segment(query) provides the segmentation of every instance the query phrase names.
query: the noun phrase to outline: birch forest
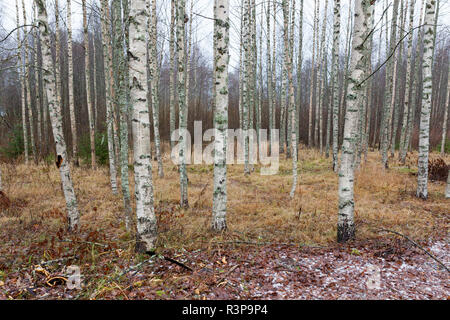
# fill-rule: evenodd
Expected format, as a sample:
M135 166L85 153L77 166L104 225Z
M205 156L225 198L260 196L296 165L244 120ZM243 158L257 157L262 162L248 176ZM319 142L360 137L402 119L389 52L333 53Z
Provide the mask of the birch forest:
M340 299L448 299L450 264L450 129L449 124L450 69L450 0L1 0L0 5L0 299L163 299L167 300Z

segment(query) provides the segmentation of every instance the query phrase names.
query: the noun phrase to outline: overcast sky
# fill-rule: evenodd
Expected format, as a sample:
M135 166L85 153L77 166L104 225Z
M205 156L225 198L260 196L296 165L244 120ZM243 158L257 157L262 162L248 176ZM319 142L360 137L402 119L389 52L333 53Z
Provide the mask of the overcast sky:
M205 56L212 56L212 42L213 20L204 17L213 17L213 0L194 0L194 13L195 13L193 21L196 38ZM239 44L240 6L241 0L230 0L231 36L230 46L231 62L231 68L237 68L239 59ZM314 10L314 0L304 0L304 25L303 29L304 39L303 53L306 59L311 55L312 41L312 26ZM0 0L0 9L1 15L0 30L11 31L16 25L15 0ZM72 0L72 21L74 38L80 39L82 28L81 0ZM159 29L162 34L167 30L170 19L170 0L158 0L159 22ZM449 28L450 9L449 0L440 0L439 32L448 36ZM350 0L341 0L341 50L343 50L348 13L348 9ZM256 0L257 6L257 25L258 31L262 23L265 32L266 21L264 16L261 21L261 3L266 4L266 0ZM329 0L328 11L328 30L327 37L331 37L332 29L332 12L333 0ZM282 38L282 15L279 9L277 23L277 36L280 46ZM66 0L58 0L61 12L62 27L66 20ZM379 20L385 0L377 0L375 21ZM28 22L32 17L32 0L25 0ZM421 0L416 0L415 20L417 26ZM47 0L47 5L49 9L49 16L53 15L54 0ZM320 22L322 25L325 0L321 0L320 17ZM186 0L186 11L190 10L190 0ZM21 0L20 1L20 19L22 24L22 17ZM300 7L300 0L296 0L297 11ZM87 0L88 5L99 0ZM265 33L263 33L263 48L265 48ZM164 44L166 51L169 45ZM374 39L378 42L376 33Z

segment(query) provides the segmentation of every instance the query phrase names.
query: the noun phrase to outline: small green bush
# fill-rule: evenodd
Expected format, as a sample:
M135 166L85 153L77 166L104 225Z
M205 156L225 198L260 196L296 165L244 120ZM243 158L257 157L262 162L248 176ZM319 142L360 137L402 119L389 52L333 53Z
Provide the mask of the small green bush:
M0 148L0 151L6 158L11 159L15 159L22 155L24 152L24 143L22 126L18 125L13 128L14 129L10 132L6 146Z
M107 136L105 132L99 132L95 134L95 145L96 161L98 165L108 165L108 147ZM91 135L87 134L81 137L79 145L79 153L80 159L86 163L90 163L91 161L90 137Z

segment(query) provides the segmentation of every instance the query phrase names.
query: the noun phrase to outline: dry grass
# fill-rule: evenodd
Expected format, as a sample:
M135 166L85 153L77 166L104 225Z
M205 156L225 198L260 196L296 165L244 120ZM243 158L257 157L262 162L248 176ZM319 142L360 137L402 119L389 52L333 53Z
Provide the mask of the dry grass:
M159 221L160 245L164 247L197 246L218 238L327 245L335 242L337 218L337 176L331 171L331 160L323 157L316 151L302 148L299 153L299 185L294 200L289 199L291 183L291 160L281 160L279 175L261 177L258 165L250 176L243 176L243 165L228 166L228 230L225 234L218 236L210 232L213 166L192 165L188 167L190 208L186 210L179 209L179 177L176 166L165 156L165 179L158 179L156 169L153 175L155 183L155 206ZM416 178L416 155L410 155L407 166L392 163L388 171L381 169L379 153L371 152L367 161L358 172L355 192L356 206L357 239L365 240L389 236L372 230L371 226L394 229L420 241L448 232L450 200L444 198L445 182L429 182L429 201L423 201L415 198ZM23 228L43 233L56 232L61 228L65 228L65 205L59 181L59 174L56 167L43 165L3 164L2 168L5 193L11 201L11 208L0 212L0 227ZM79 203L82 227L96 230L107 235L111 239L131 240L132 236L126 233L122 220L124 216L121 198L110 193L108 171L107 167L94 170L82 166L73 170L74 182ZM448 155L445 162L450 162Z

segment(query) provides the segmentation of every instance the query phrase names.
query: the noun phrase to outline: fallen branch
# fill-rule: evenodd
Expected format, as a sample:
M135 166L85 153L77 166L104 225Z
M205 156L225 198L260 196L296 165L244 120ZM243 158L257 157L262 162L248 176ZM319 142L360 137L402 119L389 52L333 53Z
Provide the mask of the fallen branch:
M389 232L400 236L406 239L423 251L440 265L448 272L450 273L450 269L441 261L417 243L411 239L407 236L396 231L387 229L379 228L375 228L379 231L385 232Z
M96 242L86 241L80 240L76 240L65 239L61 240L58 241L62 242L66 242L81 243L90 244L105 247L105 248L109 247L109 245Z
M170 262L175 264L179 266L192 272L193 270L193 269L186 265L176 260L162 255L158 255L158 258L163 259Z
M44 261L41 262L40 265L45 265L53 263L60 262L67 260L74 259L78 259L78 256L69 256L71 257L66 257L52 260Z
M120 274L117 276L116 276L114 280L116 280L124 275L129 272L135 270L135 271L145 264L150 262L153 258L154 260L154 256L151 257L151 258L140 263L136 265L132 266L128 268Z
M233 266L230 270L225 273L222 278L217 281L216 280L217 286L225 280L226 280L226 277L234 271L238 266L239 265L234 265L236 266Z

